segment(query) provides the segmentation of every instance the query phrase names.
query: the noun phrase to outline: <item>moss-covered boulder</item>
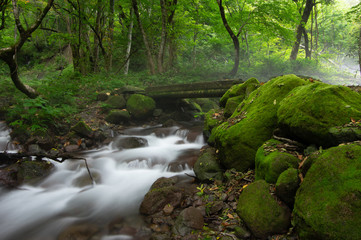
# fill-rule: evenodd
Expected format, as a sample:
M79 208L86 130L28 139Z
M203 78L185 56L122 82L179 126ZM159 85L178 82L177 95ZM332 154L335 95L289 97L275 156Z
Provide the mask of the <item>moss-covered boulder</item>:
M220 125L225 120L224 118L224 114L223 110L217 109L211 109L211 110L204 114L204 123L203 132L205 136L206 137L208 138L210 136L212 129Z
M128 111L126 110L122 110L117 109L110 111L110 112L105 118L106 121L113 124L120 124L126 122L128 122L130 119L130 115Z
M200 181L207 181L222 180L223 178L223 172L221 167L217 159L216 153L216 149L209 147L203 149L202 150L194 166L194 171L197 177Z
M259 81L255 78L251 78L246 81L246 82L232 86L222 97L219 104L221 107L225 107L228 100L230 98L234 97L239 96L244 99L253 91L259 87L260 85Z
M230 118L212 131L211 139L219 150L219 157L222 165L228 168L235 168L240 171L244 171L254 166L254 161L257 149L266 141L272 137L274 129L277 127L277 110L281 101L292 89L310 83L294 75L286 75L271 80L251 93L249 97L242 102Z
M238 106L244 99L244 96L239 96L235 97L229 98L227 102L224 110L224 114L227 118L231 116Z
M341 126L350 122L352 118L357 120L361 118L361 96L347 87L330 85L322 83L316 83L294 89L280 104L277 115L279 120L280 127L291 135L296 137L308 143L314 143L323 146L330 146L337 145L337 140L335 140L329 132L330 127Z
M17 178L20 183L32 183L39 180L43 179L45 177L50 174L54 166L53 164L47 161L40 160L36 160L32 161L28 160L26 161L22 161L18 166Z
M210 98L196 98L198 99L194 99L194 100L201 108L203 112L207 112L211 110L212 109L217 109L219 108L218 103L214 99Z
M139 94L134 94L129 97L129 98L126 104L127 108L127 109L131 115L134 119L144 119L152 115L156 105L155 101L151 98L147 96Z
M361 239L361 182L360 178L361 174L361 147L360 143L353 143L353 144L334 147L323 151L309 170L296 194L294 209L293 213L294 217L293 223L301 239Z
M113 95L115 96L111 96L105 101L106 107L106 108L111 109L122 109L126 107L126 101L123 95Z
M239 198L237 206L237 213L251 231L255 237L264 239L273 234L287 232L290 225L290 216L291 218L290 210L285 206L278 205L279 203L269 192L270 185L263 180L259 180L254 182L244 189Z
M332 127L328 130L331 136L335 143L341 144L339 143L351 142L359 140L361 140L361 121L357 122L356 122L348 124L344 126Z
M84 121L80 121L70 129L74 132L81 137L86 137L90 138L92 136L93 132L93 131Z
M300 180L298 176L298 170L294 168L290 168L281 173L277 180L276 185L276 191L275 191L277 196L290 207L293 208L294 201L297 189L299 188Z
M258 150L256 154L255 163L255 174L256 180L264 179L267 183L276 183L279 175L290 167L297 168L299 164L298 159L294 156L285 152L281 152L274 146L281 143L275 140L269 140L261 146Z

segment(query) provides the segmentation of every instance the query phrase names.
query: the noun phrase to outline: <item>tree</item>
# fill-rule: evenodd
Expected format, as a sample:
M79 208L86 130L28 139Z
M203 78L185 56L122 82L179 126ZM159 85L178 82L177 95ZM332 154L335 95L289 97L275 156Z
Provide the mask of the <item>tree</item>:
M20 19L20 9L16 0L12 0L12 9L15 23L19 36L15 43L7 47L0 49L0 59L4 61L8 66L10 71L10 75L12 80L16 87L18 89L29 97L31 98L35 98L39 95L34 89L27 85L23 84L19 77L18 72L17 58L17 54L25 43L31 36L34 31L38 28L52 6L54 1L55 0L48 0L46 5L41 11L33 23L25 28L22 23ZM0 2L1 10L5 11L10 1L3 0ZM5 25L5 20L1 23ZM2 13L4 17L4 12L2 12Z

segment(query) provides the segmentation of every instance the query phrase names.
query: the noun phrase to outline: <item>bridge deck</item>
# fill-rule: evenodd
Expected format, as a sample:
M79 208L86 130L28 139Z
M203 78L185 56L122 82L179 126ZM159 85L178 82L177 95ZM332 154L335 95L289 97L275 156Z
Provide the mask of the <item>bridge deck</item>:
M243 82L240 80L221 80L219 81L203 82L199 82L184 84L176 84L163 86L159 86L149 87L145 89L145 94L153 98L203 98L216 97L220 97L232 86Z

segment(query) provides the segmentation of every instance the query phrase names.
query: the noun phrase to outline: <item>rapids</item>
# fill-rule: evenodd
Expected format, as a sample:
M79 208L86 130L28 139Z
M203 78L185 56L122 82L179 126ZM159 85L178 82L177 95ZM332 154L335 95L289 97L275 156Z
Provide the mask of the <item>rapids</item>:
M68 227L75 224L85 222L105 226L115 219L121 219L134 228L141 228L142 224L138 212L141 201L153 182L160 177L169 177L181 174L188 174L193 175L193 171L185 160L190 155L195 155L204 144L203 139L198 129L197 136L190 139L189 130L181 129L177 127L168 128L154 127L146 128L133 128L116 137L112 143L102 148L81 153L87 161L94 182L92 182L83 160L68 160L63 163L53 162L55 166L55 171L41 182L34 185L24 185L15 190L8 191L3 189L0 193L0 239L7 240L13 239L46 240L57 239L58 235ZM124 149L119 143L130 138L135 137L144 141L146 145L138 148ZM4 151L4 142L9 141L9 132L2 124L0 136L0 151ZM104 232L102 240L117 239L134 239L128 235L114 235Z

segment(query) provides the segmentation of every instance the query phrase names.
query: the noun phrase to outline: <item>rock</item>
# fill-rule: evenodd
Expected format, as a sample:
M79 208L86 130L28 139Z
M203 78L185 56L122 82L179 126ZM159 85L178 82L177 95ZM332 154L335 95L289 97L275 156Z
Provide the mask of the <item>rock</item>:
M219 104L221 107L225 107L228 100L230 98L234 97L239 96L244 99L248 97L250 93L259 87L260 85L259 81L255 78L251 78L246 81L246 82L232 86L222 97Z
M238 96L230 98L229 98L226 104L224 112L224 116L227 118L231 116L238 106L244 99L244 96Z
M103 92L99 92L97 95L97 101L106 101L109 97L110 93L109 93L105 91L101 91Z
M239 198L237 209L237 213L251 231L255 237L265 239L272 234L281 233L286 233L290 225L290 212L288 208L284 206L280 206L276 199L269 193L270 185L263 180L259 180L254 182L244 189Z
M196 208L192 207L190 207L185 209L181 212L177 218L173 227L173 233L177 235L184 236L185 236L195 230L200 230L203 228L204 224L204 220L201 211Z
M122 109L126 107L126 101L123 95L114 95L116 96L111 96L105 101L106 107L106 108L111 109Z
M126 110L122 110L114 109L116 110L111 110L110 112L105 118L106 121L113 124L119 124L127 122L129 122L130 118L130 115L128 111Z
M138 94L133 94L128 100L126 105L129 112L133 118L138 119L144 119L150 116L152 116L152 114L156 106L155 101L151 98L150 97Z
M348 88L343 86L338 86L321 83L314 83L303 87L295 88L280 104L277 115L279 120L280 128L290 135L302 140L307 143L319 145L327 147L333 146L338 144L338 140L333 138L329 131L331 127L342 126L350 122L352 118L357 120L361 118L361 96Z
M208 138L211 134L212 129L218 126L225 121L223 110L222 110L213 109L204 114L204 125L203 132L204 136Z
M87 223L83 223L83 224L72 225L68 227L60 233L57 239L60 240L70 240L68 239L74 240L97 239L101 239L102 235L100 227L94 224Z
M42 179L50 174L54 166L53 164L47 161L39 160L29 161L31 160L25 160L27 161L22 161L18 166L17 178L20 183L31 183L36 181Z
M236 236L240 238L241 239L249 239L251 237L251 233L246 229L242 226L236 226L234 230L235 230L235 232Z
M155 109L153 112L153 116L155 117L158 117L162 115L163 111L164 110L157 108L159 109Z
M73 144L65 146L65 152L70 152L70 153L79 151L80 150L79 145Z
M178 206L181 202L183 194L178 188L174 186L175 182L174 179L160 178L153 184L149 192L145 196L141 204L140 209L140 213L146 215L151 215L156 213L162 211L168 203L174 207Z
M39 145L37 144L30 144L28 147L28 152L31 154L39 154L43 152Z
M130 85L127 85L122 87L118 89L116 89L114 90L114 94L126 94L143 93L144 91L144 89L142 88Z
M70 129L74 132L81 137L85 137L90 138L92 135L93 134L93 130L83 121L80 121Z
M286 75L271 80L260 87L251 93L248 98L241 103L231 117L225 122L213 129L209 141L212 141L219 150L219 157L221 164L228 169L235 168L239 171L246 171L254 166L254 161L257 149L266 141L272 137L274 129L277 128L277 112L280 101L294 88L307 84L308 82L293 75Z
M194 171L197 177L200 181L207 181L222 180L223 178L223 172L221 167L217 159L216 153L216 149L214 148L208 147L202 149L200 155L197 160L194 166Z
M349 126L333 127L330 128L329 131L330 134L332 139L333 139L336 144L339 144L347 142L353 142L359 140L361 140L361 123L358 124L356 123L352 124L349 124Z
M203 112L207 112L211 110L212 109L219 109L218 103L216 103L214 99L208 98L196 98L198 99L194 99L194 100L201 108Z
M276 183L278 178L281 173L291 167L298 168L299 162L298 164L298 159L294 156L290 154L285 152L281 152L274 147L281 142L274 140L269 140L261 146L258 150L256 154L255 163L255 174L256 180L264 179L269 183Z
M296 195L293 213L294 217L293 223L296 230L299 234L300 239L327 239L331 240L342 239L360 239L361 235L361 183L360 179L361 173L361 145L359 142L351 144L335 147L322 151L317 160L313 164L307 173Z
M276 190L275 192L277 196L291 208L293 208L294 200L296 193L297 189L299 188L300 180L298 176L298 170L294 168L290 168L281 173L277 180L276 185Z
M148 142L146 139L137 137L120 137L113 142L112 146L117 148L120 149L126 149L139 148L148 146Z
M12 188L16 187L21 184L18 180L17 176L18 168L16 164L14 164L5 168L1 168L0 171L0 184L1 188L2 186L10 188Z

